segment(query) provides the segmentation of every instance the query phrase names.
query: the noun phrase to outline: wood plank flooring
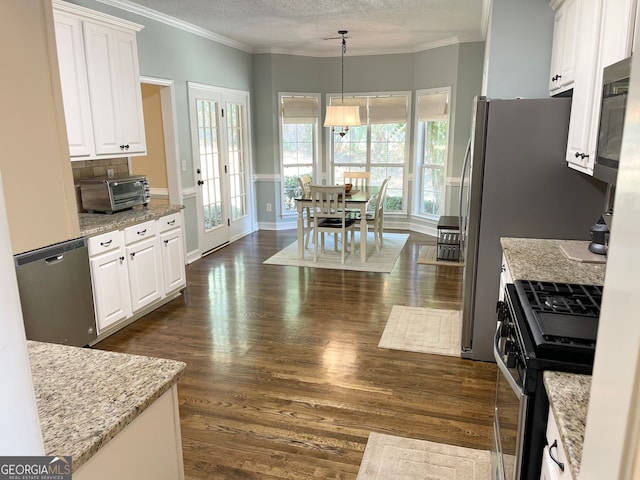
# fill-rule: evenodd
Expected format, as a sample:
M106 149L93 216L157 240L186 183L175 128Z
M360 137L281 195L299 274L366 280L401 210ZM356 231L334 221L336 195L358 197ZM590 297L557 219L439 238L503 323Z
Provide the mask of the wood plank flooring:
M187 266L188 304L174 300L96 345L100 349L176 359L187 363L186 374L178 384L185 471L187 479L355 479L370 431L490 450L496 369L494 364L426 354L381 349L377 347L392 305L460 309L462 269L416 264L420 246L435 243L434 238L413 232L391 274L262 265L263 261L295 240L296 232L259 231Z

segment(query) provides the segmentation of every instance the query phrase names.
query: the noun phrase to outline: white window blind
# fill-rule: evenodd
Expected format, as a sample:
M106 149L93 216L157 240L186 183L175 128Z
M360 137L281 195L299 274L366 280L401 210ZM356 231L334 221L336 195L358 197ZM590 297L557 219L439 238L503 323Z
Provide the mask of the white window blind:
M448 116L448 93L434 93L432 94L421 95L418 99L417 106L417 115L420 121L440 121L447 120Z
M282 97L281 115L283 123L295 124L296 123L314 123L317 121L319 114L319 105L318 98L300 97Z
M401 123L407 121L407 103L408 96L401 96L377 97L369 97L369 124L375 124Z

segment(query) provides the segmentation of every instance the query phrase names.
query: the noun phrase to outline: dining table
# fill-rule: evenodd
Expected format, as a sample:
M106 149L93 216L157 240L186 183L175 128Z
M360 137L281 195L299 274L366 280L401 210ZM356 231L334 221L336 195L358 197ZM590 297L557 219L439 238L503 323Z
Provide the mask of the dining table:
M360 255L361 263L365 263L367 256L367 238L368 226L366 220L366 216L367 210L370 204L377 196L380 190L380 186L371 186L356 190L351 190L345 197L345 208L349 210L358 210L360 214ZM304 212L312 210L312 200L310 194L306 194L295 198L296 206L298 214L297 225L298 255L299 259L304 259Z

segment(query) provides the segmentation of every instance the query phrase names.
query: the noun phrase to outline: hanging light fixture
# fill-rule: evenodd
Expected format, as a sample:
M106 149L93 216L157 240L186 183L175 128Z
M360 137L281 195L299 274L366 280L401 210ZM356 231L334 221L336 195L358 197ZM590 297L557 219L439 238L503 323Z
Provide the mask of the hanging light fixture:
M341 56L342 60L341 69L342 73L341 80L341 103L338 105L327 105L324 126L327 127L332 127L333 132L337 126L341 128L339 135L343 136L347 133L350 126L356 126L361 125L360 118L359 106L355 105L344 105L344 55L346 52L346 35L349 31L341 30L337 32L342 36L341 49Z

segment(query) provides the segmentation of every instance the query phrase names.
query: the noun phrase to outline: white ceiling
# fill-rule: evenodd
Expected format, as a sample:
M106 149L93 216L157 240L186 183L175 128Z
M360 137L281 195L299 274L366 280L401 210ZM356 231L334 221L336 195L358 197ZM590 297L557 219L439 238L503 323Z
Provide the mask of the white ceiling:
M97 0L111 5L190 30L251 53L279 53L315 56L340 56L339 30L348 30L347 54L360 55L416 52L443 45L484 40L489 0L134 0Z

